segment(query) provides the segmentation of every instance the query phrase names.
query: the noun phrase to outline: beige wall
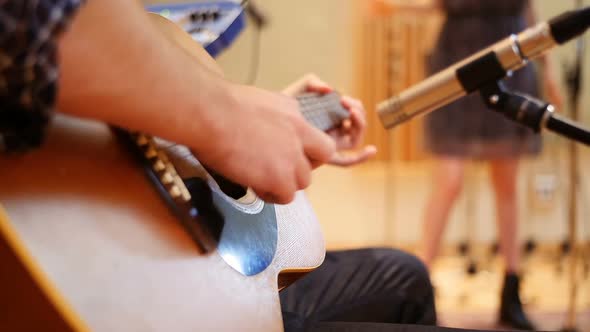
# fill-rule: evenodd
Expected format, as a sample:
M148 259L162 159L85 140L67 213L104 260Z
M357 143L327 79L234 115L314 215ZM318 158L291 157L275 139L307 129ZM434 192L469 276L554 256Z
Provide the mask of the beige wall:
M351 94L353 90L355 64L354 57L354 22L356 22L352 0L257 0L258 4L267 11L271 19L270 27L263 32L261 42L261 62L257 85L271 89L280 89L307 72L315 72L340 90ZM232 79L243 82L247 75L252 46L253 33L250 28L233 47L218 60Z
M353 0L257 0L256 3L268 13L270 18L270 25L261 35L261 60L258 78L256 85L270 89L278 90L308 72L314 72L344 92L353 93L355 63L354 56L354 22L358 21L355 17ZM250 68L254 32L250 26L238 39L227 52L218 59L229 78L237 82L246 82ZM150 0L143 3L171 3L180 1L166 0Z

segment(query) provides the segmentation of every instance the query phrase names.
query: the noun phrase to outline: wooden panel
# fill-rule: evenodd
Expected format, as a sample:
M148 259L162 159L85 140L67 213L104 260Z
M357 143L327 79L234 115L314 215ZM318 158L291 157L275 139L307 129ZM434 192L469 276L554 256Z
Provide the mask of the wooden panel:
M369 110L367 142L379 147L378 160L399 160L408 161L426 159L427 155L423 147L423 119L414 120L389 132L384 130L374 109L376 104L392 96L424 78L426 73L425 61L433 45L440 26L441 16L439 12L427 6L395 4L390 6L384 1L375 0L365 7L362 37L359 43L360 53L362 58L359 62L358 79L360 85L359 95Z
M389 20L382 18L376 18L363 22L362 55L360 75L361 88L359 95L369 110L368 115L368 120L367 141L378 146L379 150L378 159L385 160L390 158L389 151L390 153L388 133L383 130L380 124L376 113L372 111L375 105L388 96L388 83L390 80L388 70L388 58L389 58L387 33L389 26Z

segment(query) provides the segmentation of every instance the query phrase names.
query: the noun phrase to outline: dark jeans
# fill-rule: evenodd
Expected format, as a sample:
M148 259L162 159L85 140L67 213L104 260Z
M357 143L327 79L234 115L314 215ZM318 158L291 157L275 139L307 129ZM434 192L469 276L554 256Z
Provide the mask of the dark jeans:
M368 329L382 331L394 331L395 326L364 323L413 324L432 325L436 323L436 316L433 292L427 269L417 258L398 250L386 249L365 249L349 251L328 252L323 265L280 293L284 322L286 331L364 331ZM398 331L406 330L407 326Z

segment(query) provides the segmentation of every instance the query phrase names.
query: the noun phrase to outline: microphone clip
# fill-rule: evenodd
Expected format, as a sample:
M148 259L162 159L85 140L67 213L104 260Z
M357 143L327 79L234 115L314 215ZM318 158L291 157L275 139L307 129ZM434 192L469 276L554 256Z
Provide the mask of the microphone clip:
M480 95L487 107L500 113L512 120L529 128L538 133L545 127L547 118L554 111L554 107L548 103L526 94L510 91L503 82L498 81L490 84L484 85L479 91Z
M573 140L590 146L590 130L589 130L570 120L563 118L555 113L555 107L551 104L529 95L522 93L510 91L502 82L498 81L483 86L479 90L480 95L487 107L502 114L509 119L527 127L538 133L545 129L547 129Z

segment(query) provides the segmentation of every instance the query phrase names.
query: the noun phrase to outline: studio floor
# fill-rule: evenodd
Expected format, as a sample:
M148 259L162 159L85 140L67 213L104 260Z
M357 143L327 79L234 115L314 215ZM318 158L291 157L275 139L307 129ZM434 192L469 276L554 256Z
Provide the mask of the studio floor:
M436 291L437 307L441 325L451 327L482 329L504 329L505 327L497 324L497 311L503 271L501 261L491 254L481 254L475 258L475 273L469 274L468 268L472 259L458 254L449 253L438 260L433 269L432 278ZM559 248L545 247L535 251L525 259L521 292L527 311L541 331L558 331L564 327L569 300L571 262L569 258L562 258ZM590 332L590 286L589 265L590 257L586 256L577 258L577 326L579 332Z

